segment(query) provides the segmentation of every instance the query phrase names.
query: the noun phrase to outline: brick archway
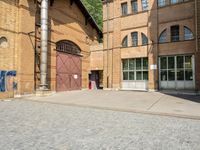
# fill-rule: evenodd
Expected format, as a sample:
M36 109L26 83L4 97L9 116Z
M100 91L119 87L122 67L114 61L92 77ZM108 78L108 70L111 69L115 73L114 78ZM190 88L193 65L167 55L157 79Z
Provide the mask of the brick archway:
M57 49L56 56L56 91L61 91L80 90L81 88L81 66L82 62L81 61L81 54L80 56L81 51L79 47L74 43L70 41L63 40L56 43L56 51Z

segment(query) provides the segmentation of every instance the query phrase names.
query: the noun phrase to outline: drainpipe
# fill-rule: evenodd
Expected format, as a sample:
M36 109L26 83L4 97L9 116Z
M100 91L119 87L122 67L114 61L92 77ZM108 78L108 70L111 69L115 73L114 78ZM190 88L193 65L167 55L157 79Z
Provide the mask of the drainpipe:
M41 58L40 69L40 90L47 90L47 60L48 44L48 0L42 0L41 3L41 56L40 60Z
M195 37L196 39L196 52L198 52L198 22L197 24L198 20L198 13L197 15L198 11L197 10L198 6L196 5L198 5L197 0L195 0L195 27L196 33Z
M109 29L108 31L109 25L109 16L108 18L109 13L108 2L108 0L106 0L106 8L107 12L106 10L107 17L107 79L106 77L107 81L107 88L109 88L109 72L108 74L109 69L108 71L109 65L108 67L109 63L109 58L108 57L109 57L108 53L109 43Z
M195 57L194 56L195 60L194 63L195 61L195 68L194 66L195 70L195 75L197 70L198 70L197 67L196 61L198 58L197 59L198 55L198 49L199 51L198 43L199 39L198 38L198 4L197 0L195 0L195 30L196 31L195 34L196 32L195 36L196 42L195 46L196 44L195 48L196 46ZM194 76L195 82L195 90L198 91L199 89L199 84L200 84L198 80L197 81L195 76L197 75Z

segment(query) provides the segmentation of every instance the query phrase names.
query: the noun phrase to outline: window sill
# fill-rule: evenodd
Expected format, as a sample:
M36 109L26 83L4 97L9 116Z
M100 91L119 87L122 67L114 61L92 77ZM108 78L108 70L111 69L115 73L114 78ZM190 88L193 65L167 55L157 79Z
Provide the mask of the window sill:
M174 3L170 3L163 6L158 6L158 9L166 8L167 7L174 6L187 3L195 1L193 0L188 0L190 1L186 1Z
M126 48L133 48L144 47L149 45L151 44L146 44L148 45L143 45L133 46L121 47L120 46L121 49Z
M133 13L133 12L129 14L125 15L121 15L121 18L129 16L138 15L139 14L148 12L150 10L146 10L142 11L138 11L137 13Z
M190 41L194 41L196 39L192 39L188 40L182 40L176 41L172 42L174 41L169 42L157 43L160 44L165 44L174 43L185 42Z

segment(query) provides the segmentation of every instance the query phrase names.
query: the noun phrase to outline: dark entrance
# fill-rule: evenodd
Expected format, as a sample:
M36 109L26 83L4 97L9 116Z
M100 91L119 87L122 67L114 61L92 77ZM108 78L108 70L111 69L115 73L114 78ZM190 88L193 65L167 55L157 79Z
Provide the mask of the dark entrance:
M81 89L81 62L80 49L77 45L70 41L61 41L57 43L56 48L57 52L56 59L57 62L55 63L57 64L56 69L56 90L59 91L79 90Z
M103 71L101 70L94 70L96 71L91 71L91 74L89 74L89 78L90 82L91 86L90 84L91 87L89 88L94 89L103 89Z

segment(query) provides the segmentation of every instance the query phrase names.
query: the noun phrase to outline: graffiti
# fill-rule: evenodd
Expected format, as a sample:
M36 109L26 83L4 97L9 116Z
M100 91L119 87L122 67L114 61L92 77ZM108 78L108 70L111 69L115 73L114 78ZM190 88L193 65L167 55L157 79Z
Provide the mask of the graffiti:
M16 78L16 71L12 70L7 71L3 70L0 70L0 92L4 92L9 91L16 90L17 86L17 84L18 83L14 82L14 80L13 80L15 76Z

